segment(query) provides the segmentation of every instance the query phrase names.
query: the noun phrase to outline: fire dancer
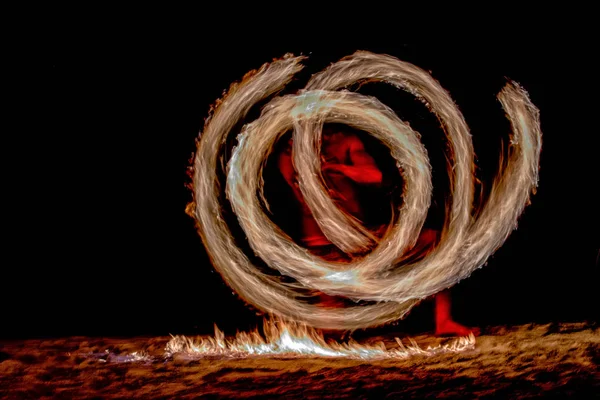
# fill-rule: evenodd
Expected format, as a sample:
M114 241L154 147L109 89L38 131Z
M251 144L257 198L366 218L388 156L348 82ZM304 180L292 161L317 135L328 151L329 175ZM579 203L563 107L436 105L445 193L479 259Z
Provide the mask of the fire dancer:
M332 129L326 126L323 130L321 156L323 175L332 198L338 207L359 220L364 221L364 212L359 200L358 185L379 187L383 180L383 174L372 157L366 150L364 144L358 135L345 129ZM301 210L300 233L300 243L314 254L328 261L350 262L352 257L343 252L328 240L318 225L305 201L298 185L297 175L292 160L292 140L290 137L278 157L279 170L291 188ZM466 327L454 321L451 316L451 300L449 291L445 290L435 295L435 334L439 336L450 335L464 336L470 333L478 334L479 330ZM433 247L439 236L436 231L424 228L414 248L410 250L410 255L423 256ZM329 308L343 307L343 298L319 293L319 306ZM380 229L374 234L380 234L384 231Z

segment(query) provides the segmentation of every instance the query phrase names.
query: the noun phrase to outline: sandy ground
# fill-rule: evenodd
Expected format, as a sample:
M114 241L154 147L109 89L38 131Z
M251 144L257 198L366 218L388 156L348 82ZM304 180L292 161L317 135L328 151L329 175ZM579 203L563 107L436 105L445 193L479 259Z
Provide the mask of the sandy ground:
M473 349L457 354L419 355L404 359L371 361L358 359L261 357L234 359L219 357L196 359L178 355L165 357L165 346L170 337L144 338L95 338L77 337L47 340L4 341L0 343L0 399L93 399L120 398L124 399L261 398L307 399L320 398L462 398L529 398L552 397L600 398L600 333L595 322L485 328ZM422 348L442 344L450 339L435 338L430 335L420 335L412 337ZM383 341L389 349L397 347L393 337L380 337L364 341Z

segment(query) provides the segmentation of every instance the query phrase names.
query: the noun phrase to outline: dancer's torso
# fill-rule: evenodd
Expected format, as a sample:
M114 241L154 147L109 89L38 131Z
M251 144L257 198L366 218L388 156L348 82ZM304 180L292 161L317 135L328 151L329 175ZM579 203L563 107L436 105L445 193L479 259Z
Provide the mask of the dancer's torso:
M353 181L344 175L338 172L331 172L327 170L327 166L332 164L347 165L352 165L352 161L350 155L349 135L342 133L323 134L321 154L322 169L324 170L323 176L331 197L339 208L345 212L361 220L363 215L358 198L358 194L356 186ZM301 205L302 213L302 218L301 225L302 235L301 239L304 245L308 247L322 246L331 244L322 231L317 223L303 197L298 195L298 191L295 191L296 196Z

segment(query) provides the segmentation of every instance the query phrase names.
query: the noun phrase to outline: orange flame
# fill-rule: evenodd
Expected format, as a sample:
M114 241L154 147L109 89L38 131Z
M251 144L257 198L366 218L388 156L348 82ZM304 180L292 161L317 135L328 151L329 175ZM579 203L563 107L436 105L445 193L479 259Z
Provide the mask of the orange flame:
M326 342L322 332L304 324L276 319L271 320L265 319L263 323L264 336L259 333L258 328L250 332L237 332L236 337L228 341L222 331L215 325L215 332L214 337L198 337L194 339L182 335L172 336L165 349L165 355L169 357L179 354L194 358L215 357L241 358L255 356L274 356L290 358L303 357L320 357L366 359L405 359L415 355L428 356L444 353L456 353L474 349L475 345L475 338L472 334L466 337L459 337L448 343L422 349L411 337L407 346L398 337L394 338L399 347L388 349L382 341L374 344L361 344L352 339L345 343L341 343L333 341Z

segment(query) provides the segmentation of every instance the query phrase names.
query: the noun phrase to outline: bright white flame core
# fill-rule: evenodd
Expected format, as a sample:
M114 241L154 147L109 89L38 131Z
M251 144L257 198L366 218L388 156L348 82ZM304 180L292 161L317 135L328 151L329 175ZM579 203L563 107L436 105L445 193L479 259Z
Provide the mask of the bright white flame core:
M284 282L255 268L244 253L235 244L230 230L223 219L219 197L220 189L216 170L224 164L222 151L227 135L255 104L282 89L301 68L302 57L287 56L249 74L217 103L200 137L194 161L194 214L199 232L215 267L231 287L248 302L269 313L324 329L357 329L384 324L401 318L419 301L469 276L503 243L511 232L537 184L541 139L539 113L519 84L509 82L498 97L512 125L511 148L506 162L492 186L489 198L476 219L472 218L474 185L474 151L467 123L449 95L426 71L390 56L360 51L343 59L312 77L301 94L276 97L265 106L260 117L244 127L232 156L227 165L227 196L254 252L272 268L296 280L294 284ZM401 215L380 241L357 221L336 207L328 195L321 176L319 150L323 123L343 123L368 132L385 144L399 165L405 182ZM383 81L410 92L426 104L441 122L449 142L452 165L449 169L452 196L448 196L447 217L439 244L421 260L408 264L402 262L403 253L413 245L424 223L431 197L431 168L424 148L413 130L377 99L346 91L335 91L359 81ZM297 245L263 213L257 194L268 204L262 193L264 162L279 137L293 127L293 153L301 190L309 207L327 238L347 253L372 251L346 265L325 261ZM307 288L352 299L378 301L373 305L328 309L302 301L301 289ZM330 279L344 270L353 279Z

